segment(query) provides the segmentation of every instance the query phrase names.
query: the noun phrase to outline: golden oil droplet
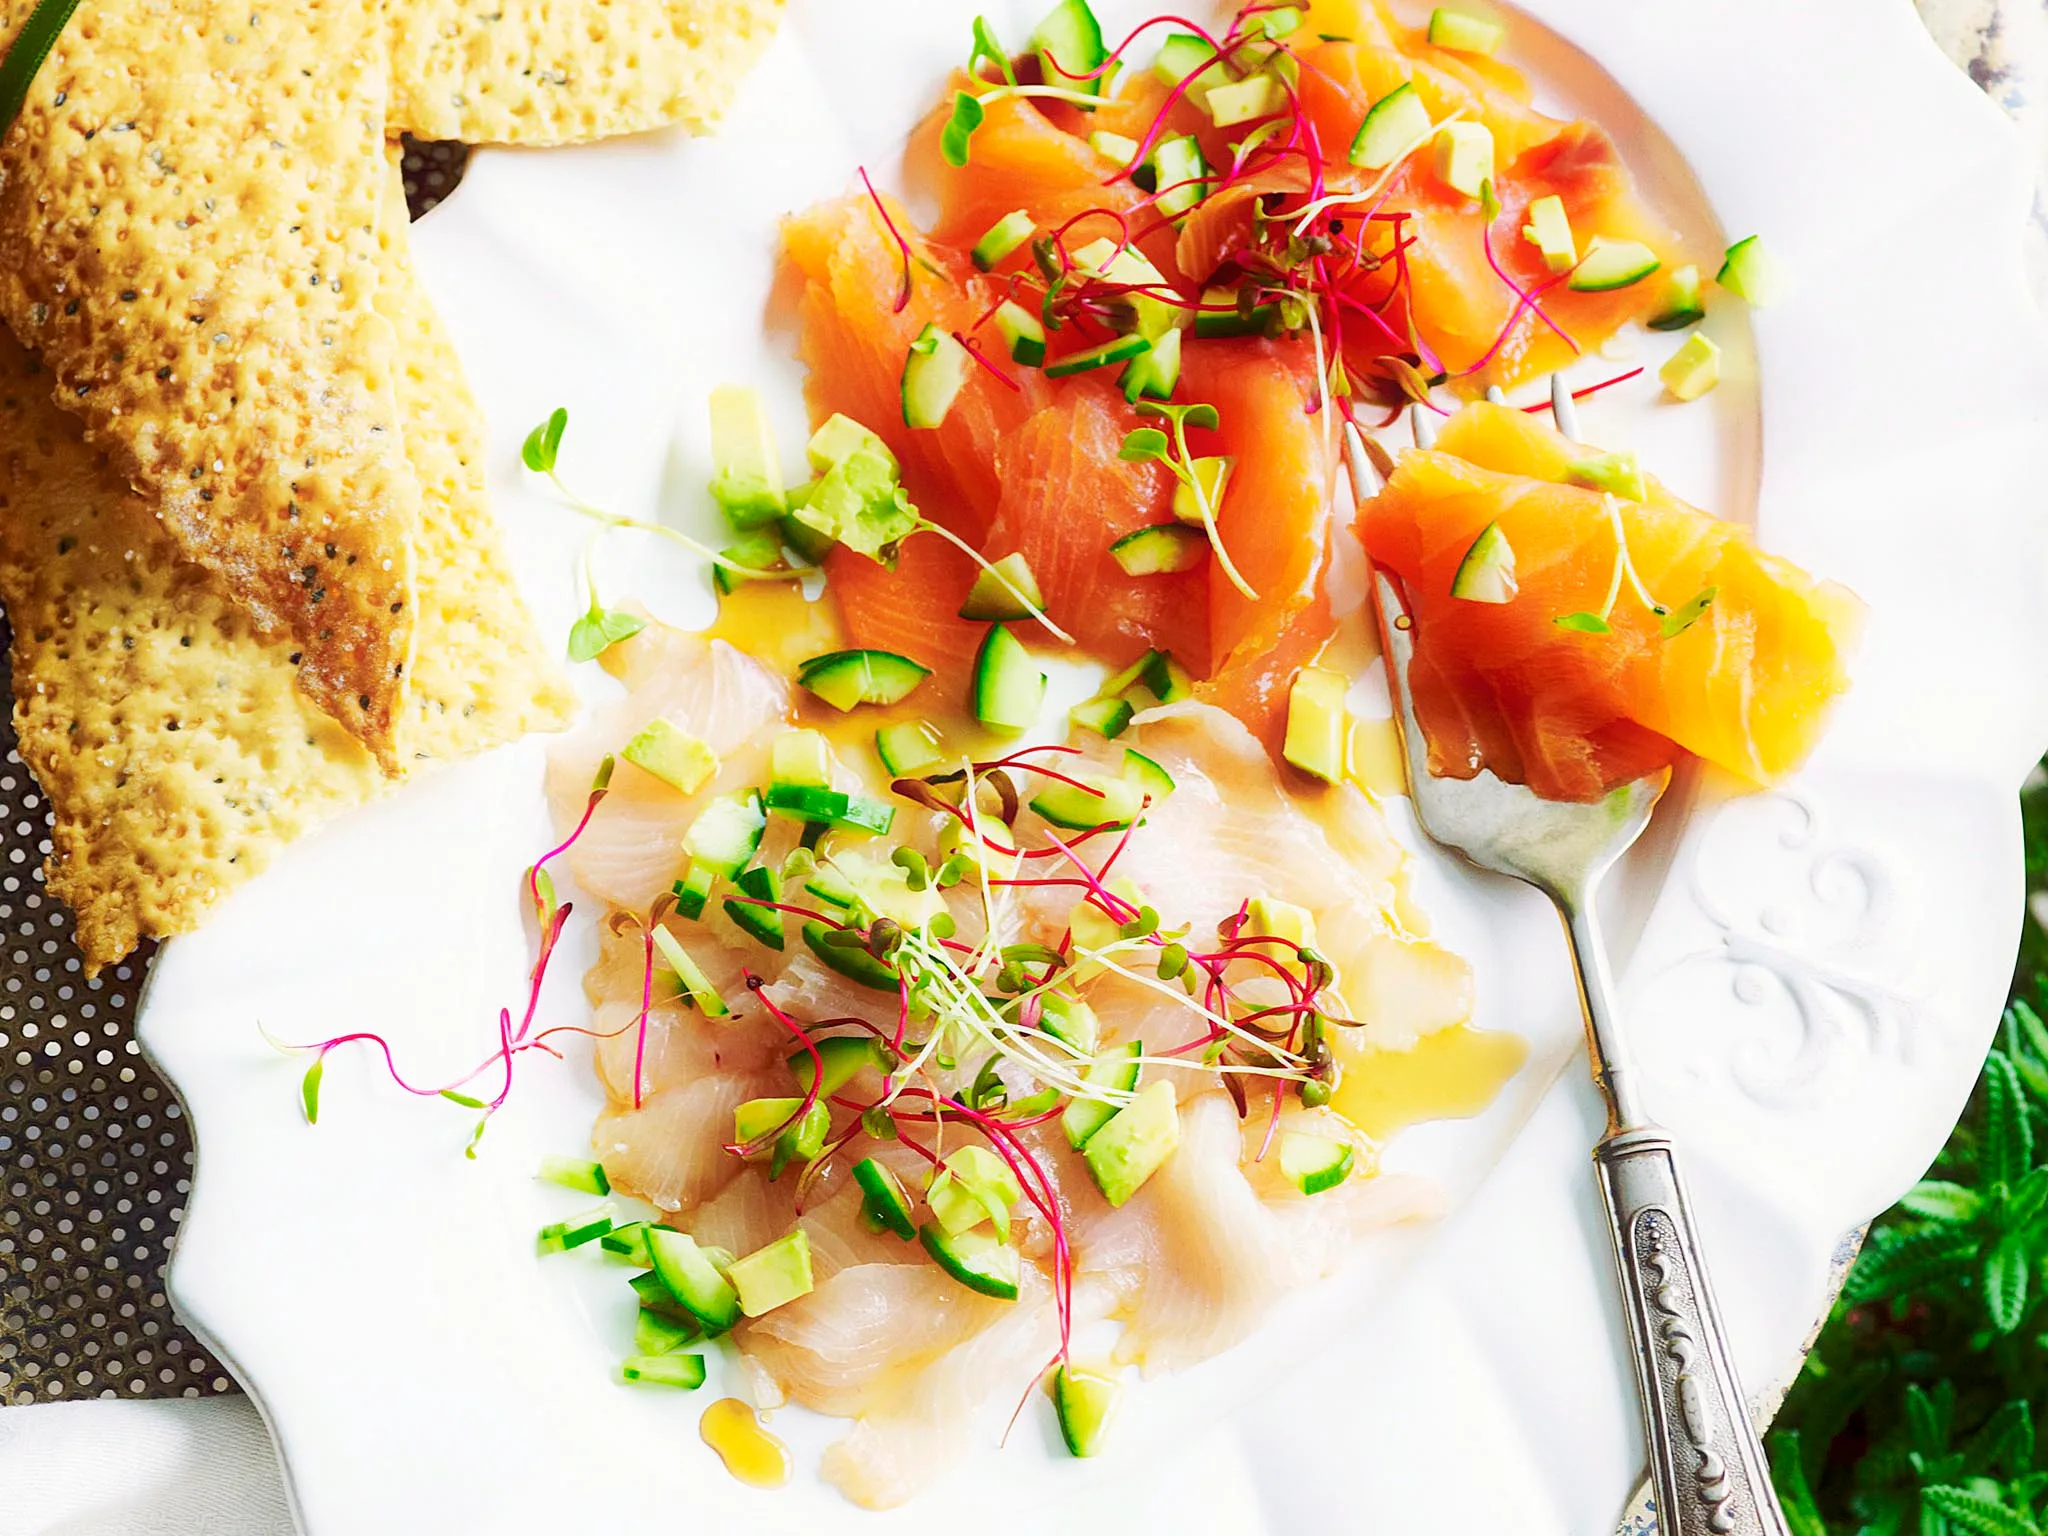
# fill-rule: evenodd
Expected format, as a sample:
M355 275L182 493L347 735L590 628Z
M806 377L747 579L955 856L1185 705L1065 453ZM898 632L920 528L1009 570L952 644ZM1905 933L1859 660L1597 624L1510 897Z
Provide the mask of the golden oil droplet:
M1528 1041L1513 1033L1475 1030L1462 1023L1426 1034L1407 1050L1338 1049L1343 1073L1331 1107L1379 1142L1403 1128L1427 1121L1471 1117L1487 1109L1528 1057Z
M763 1428L755 1408L738 1398L724 1398L710 1404L700 1419L700 1436L720 1457L732 1476L750 1486L772 1490L785 1484L791 1475L791 1459L786 1446Z

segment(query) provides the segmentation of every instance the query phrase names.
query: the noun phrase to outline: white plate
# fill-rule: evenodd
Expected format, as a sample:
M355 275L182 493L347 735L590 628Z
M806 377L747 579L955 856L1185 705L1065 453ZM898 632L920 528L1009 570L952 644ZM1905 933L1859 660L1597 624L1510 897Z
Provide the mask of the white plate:
M1736 364L1710 405L1678 410L1641 385L1587 404L1588 435L1642 448L1681 492L1758 523L1768 546L1855 586L1874 607L1854 690L1816 762L1783 791L1737 801L1708 781L1613 895L1649 1102L1682 1140L1742 1371L1762 1391L1793 1370L1839 1233L1891 1201L1926 1165L1962 1106L1998 1011L2021 905L2015 787L2048 731L2034 660L2048 650L2048 553L2043 547L2048 358L2020 279L2024 157L1996 110L1933 50L1905 0L1544 1L1515 31L1552 101L1590 106L1703 244L1761 230L1796 279L1789 301L1752 317L1727 304L1710 321ZM297 1071L260 1040L381 1028L419 1079L483 1058L527 961L514 884L547 835L534 742L424 782L302 844L157 961L140 1031L192 1110L200 1171L170 1280L177 1303L263 1404L310 1532L554 1531L663 1525L812 1533L862 1520L809 1473L838 1426L791 1411L775 1418L806 1470L774 1497L732 1483L695 1435L704 1395L627 1391L611 1381L629 1311L615 1271L531 1254L532 1231L577 1202L530 1179L539 1154L583 1147L598 1098L582 1065L534 1062L472 1163L462 1111L399 1096L367 1053L332 1058L317 1130L298 1119ZM973 1463L886 1528L998 1530L1106 1528L1123 1518L1193 1531L1513 1529L1524 1536L1609 1529L1641 1463L1632 1397L1586 1154L1598 1128L1554 920L1533 894L1426 857L1423 896L1481 976L1481 1023L1528 1035L1533 1060L1488 1115L1403 1137L1398 1161L1439 1173L1460 1205L1445 1224L1379 1240L1247 1346L1194 1372L1134 1390L1112 1454L1078 1465L1053 1451L1043 1413ZM844 188L857 160L887 171L912 117L965 52L971 3L802 1L720 140L655 135L588 149L478 155L457 197L417 229L419 258L491 417L497 503L549 633L567 631L580 530L516 469L521 436L557 402L571 408L564 472L585 496L629 513L704 518L706 389L728 379L768 386L788 448L803 430L789 335L765 324L776 215ZM700 577L658 549L621 538L602 561L605 584L685 621L709 614ZM576 1021L588 935L579 926L544 1002L551 1020ZM993 7L1004 37L1025 35L1035 4Z

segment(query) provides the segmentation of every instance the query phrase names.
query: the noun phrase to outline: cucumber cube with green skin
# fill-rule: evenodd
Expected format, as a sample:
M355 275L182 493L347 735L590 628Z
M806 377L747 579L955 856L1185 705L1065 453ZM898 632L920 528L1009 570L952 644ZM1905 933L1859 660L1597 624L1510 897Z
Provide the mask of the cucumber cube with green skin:
M1355 1166L1355 1149L1350 1142L1303 1132L1285 1131L1280 1135L1278 1156L1281 1171L1304 1195L1312 1195L1337 1187L1347 1179Z
M836 930L826 923L811 921L804 924L801 931L807 945L823 964L856 983L893 996L901 991L900 973L893 964L875 956L865 948L832 944L829 938Z
M714 587L720 596L727 595L748 581L786 577L789 573L783 561L779 521L770 526L749 531L740 540L720 551L721 563L713 564L711 574Z
M1208 195L1207 179L1211 173L1197 141L1191 134L1162 140L1155 148L1149 162L1159 191L1155 195L1155 206L1163 216L1173 220L1188 212Z
M1154 73L1166 85L1175 86L1192 76L1201 76L1191 83L1187 92L1188 99L1198 104L1209 85L1229 79L1219 54L1206 40L1194 34L1175 33L1169 35L1160 46L1154 65Z
M797 680L800 686L844 713L863 704L892 705L908 695L929 675L929 669L899 654L871 649L830 652L802 662Z
M1028 47L1039 55L1042 79L1047 85L1091 95L1101 96L1106 75L1090 75L1109 59L1101 27L1087 0L1062 0L1035 28Z
M1096 1050L1099 1034L1099 1021L1092 1007L1083 1000L1056 991L1041 994L1039 1028L1077 1051L1091 1053Z
M1029 242L1035 231L1034 221L1027 210L1020 209L1007 214L988 229L972 247L970 254L975 265L982 271L988 271Z
M601 1162L585 1159L573 1159L550 1154L542 1159L537 1176L543 1181L602 1197L611 1194L610 1182Z
M1169 400L1179 380L1182 360L1182 330L1171 327L1156 338L1151 349L1132 359L1119 379L1127 402L1135 404L1141 398Z
M742 872L733 882L741 895L754 900L728 898L722 903L727 916L743 931L770 948L780 952L784 948L786 937L783 913L771 906L763 906L756 903L779 903L782 896L781 880L778 871L765 866L754 866Z
M1493 55L1504 39L1505 29L1498 23L1467 13L1438 7L1432 13L1428 27L1427 40L1431 45L1451 51L1480 55Z
M1659 312L1645 323L1650 329L1664 331L1683 330L1704 318L1701 276L1697 265L1686 265L1671 272L1666 280Z
M1141 1088L1135 1098L1090 1137L1082 1148L1082 1157L1110 1206L1121 1207L1160 1168L1179 1146L1179 1124L1175 1091L1171 1082L1163 1079Z
M1291 685L1283 754L1285 761L1324 782L1335 783L1344 779L1350 722L1346 701L1350 681L1341 674L1322 667L1303 667Z
M994 730L1015 733L1029 729L1037 721L1049 680L1026 649L1002 623L993 624L978 651L971 676L970 697L976 718Z
M702 1330L692 1321L679 1321L642 1308L636 1315L634 1343L635 1353L642 1356L656 1356L670 1353L694 1343L702 1337Z
M969 1144L948 1155L927 1191L926 1199L941 1227L952 1236L969 1230L985 1220L994 1220L999 1233L1007 1240L1009 1224L1008 1212L1024 1195L1014 1173L1001 1157L982 1146Z
M747 530L775 520L787 510L783 476L770 424L758 390L729 385L713 388L709 399L712 456L715 468L711 492L736 527Z
M1759 236L1749 236L1729 247L1715 280L1721 287L1755 307L1763 307L1781 298L1784 285L1782 272L1777 262L1763 246Z
M720 796L709 803L692 824L684 839L683 849L692 862L686 877L674 886L680 914L693 920L701 917L717 877L733 878L747 863L757 850L766 822L765 811L758 791Z
M684 1308L710 1335L728 1331L741 1317L737 1293L714 1262L711 1254L687 1234L665 1227L652 1227L648 1233L648 1249L654 1261L653 1273L675 1303Z
M909 346L900 381L901 414L905 426L915 429L935 429L943 424L975 364L964 343L937 325L929 322Z
M1203 514L1204 497L1210 519L1216 517L1236 461L1230 456L1199 456L1190 465L1202 493L1197 495L1196 487L1184 482L1176 483L1172 504L1173 515L1179 522L1195 527L1205 527L1207 521Z
M728 1268L728 1278L736 1291L740 1309L747 1317L757 1317L810 1293L814 1286L808 1235L800 1226L783 1237L735 1261Z
M1043 601L1040 589L1026 557L1020 552L1014 552L994 562L992 567L979 571L958 611L960 617L973 620L1019 621L1033 617L1036 611L1042 611Z
M615 1227L600 1238L600 1247L607 1256L621 1263L642 1268L651 1268L652 1260L648 1253L646 1237L651 1223L641 1221Z
M640 1310L661 1316L666 1319L701 1331L701 1324L674 1296L656 1273L651 1272L651 1259L649 1272L635 1275L628 1283L638 1299Z
M888 1167L872 1157L855 1165L853 1175L862 1192L864 1214L870 1226L878 1230L887 1230L907 1241L916 1239L916 1231L910 1198L902 1183Z
M887 1069L887 1050L876 1037L866 1034L831 1037L815 1042L818 1057L823 1063L823 1081L819 1091L821 1098L834 1095L863 1070L871 1068L881 1072ZM809 1050L800 1049L786 1059L801 1090L808 1094L817 1066Z
M1659 377L1673 397L1683 402L1695 400L1716 386L1720 379L1721 348L1703 333L1694 333L1659 370Z
M1493 521L1480 532L1462 559L1451 584L1451 597L1467 601L1499 605L1511 601L1519 592L1514 552L1499 524Z
M727 1017L731 1012L729 1006L673 934L664 926L658 924L649 930L655 949L676 978L680 994L685 997L709 1018Z
M1047 377L1062 378L1128 361L1150 350L1152 341L1142 334L1134 332L1068 354L1044 367Z
M900 721L878 728L875 735L876 750L886 771L895 776L915 776L929 771L945 759L943 741L936 727L924 721Z
M577 1217L544 1226L538 1234L537 1247L541 1253L565 1252L601 1238L612 1229L612 1218L608 1209L601 1207Z
M1127 824L1139 813L1140 794L1125 782L1097 778L1084 784L1051 781L1028 802L1033 812L1056 827L1079 830L1105 825Z
M1097 1056L1083 1074L1084 1081L1094 1088L1129 1093L1137 1088L1141 1071L1142 1043L1134 1041L1113 1047ZM1094 1099L1076 1097L1063 1110L1062 1123L1071 1147L1083 1150L1092 1138L1117 1115L1119 1106Z
M1091 1457L1099 1452L1120 1397L1120 1382L1111 1374L1078 1367L1064 1361L1056 1372L1052 1389L1062 1436L1071 1454L1077 1457Z
M706 743L665 719L655 718L634 735L620 751L622 758L686 795L693 794L717 773L720 760Z
M1099 697L1075 706L1069 711L1069 719L1074 725L1097 733L1108 739L1115 739L1127 728L1135 712L1129 701L1121 698Z
M1596 235L1567 280L1566 286L1575 292L1607 292L1630 286L1650 276L1660 268L1660 260L1648 246L1634 240L1613 240Z
M1193 330L1198 339L1262 334L1279 313L1278 306L1271 303L1246 306L1240 303L1237 291L1226 286L1205 289L1193 321Z
M1126 574L1136 576L1175 574L1193 569L1209 557L1209 546L1205 530L1177 521L1140 528L1115 540L1110 547L1111 555Z
M1043 365L1046 357L1046 332L1041 319L1013 300L1005 300L996 310L993 321L1013 361L1023 366L1039 367Z
M1021 1264L1017 1251L991 1234L975 1230L951 1235L936 1223L928 1223L919 1230L919 1238L928 1253L948 1275L978 1293L1002 1300L1015 1300L1019 1291Z
M1375 172L1390 165L1418 144L1431 128L1429 110L1412 83L1404 83L1377 102L1367 111L1349 151L1350 164Z
M692 1390L702 1387L706 1374L703 1356L696 1354L670 1354L629 1356L621 1365L621 1379L628 1383Z

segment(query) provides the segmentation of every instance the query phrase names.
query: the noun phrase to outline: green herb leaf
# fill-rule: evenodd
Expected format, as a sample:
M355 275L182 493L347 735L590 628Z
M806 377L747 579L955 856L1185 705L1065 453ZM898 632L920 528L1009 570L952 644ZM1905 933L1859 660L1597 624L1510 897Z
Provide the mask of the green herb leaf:
M1978 1252L1978 1244L1973 1232L1944 1227L1908 1235L1889 1230L1884 1241L1873 1241L1859 1259L1844 1288L1844 1295L1854 1302L1879 1300L1958 1277Z
M1988 1055L1983 1074L1986 1120L1981 1149L1981 1181L2015 1186L2033 1165L2033 1134L2018 1074L2003 1051L1995 1049Z
M1056 1089L1046 1088L1010 1104L1006 1111L1006 1118L1014 1120L1026 1120L1045 1113L1053 1108L1059 1103L1061 1095Z
M1017 85L1017 78L1008 53L998 38L986 17L976 16L972 25L973 46L967 68L967 74L980 79L980 65L985 62L993 63L1007 84Z
M450 1089L441 1091L440 1096L452 1102L467 1108L480 1110L486 1107L481 1099Z
M1130 462L1141 462L1167 459L1171 442L1165 433L1155 428L1137 428L1128 434L1119 450L1119 459Z
M2035 1428L2030 1404L2022 1397L2004 1403L1972 1437L1964 1452L1965 1465L1987 1470L1998 1469L2011 1477L2021 1476L2031 1469L2035 1440Z
M5 134L20 112L28 92L76 7L78 0L41 0L20 27L0 62L0 136Z
M1954 1486L1932 1486L1923 1490L1921 1496L1926 1507L1945 1519L1958 1536L2042 1536L2041 1528L2027 1515L1982 1494Z
M1805 1471L1799 1431L1774 1432L1769 1441L1769 1455L1773 1480L1792 1536L1828 1536L1828 1531Z
M1660 624L1660 637L1666 640L1671 639L1693 625L1704 615L1715 599L1719 588L1710 585L1678 609L1662 617Z
M1982 1198L1976 1191L1952 1182L1937 1180L1923 1180L1899 1200L1900 1207L1916 1215L1943 1222L1967 1222L1977 1214L1983 1203Z
M567 409L558 407L551 414L548 419L530 432L522 447L522 460L527 468L535 473L552 474L556 468L560 443L566 427Z
M1501 207L1492 178L1482 180L1480 191L1483 217L1489 223L1498 217Z
M1135 406L1138 415L1163 418L1177 423L1186 428L1215 429L1219 424L1220 418L1214 406L1204 402L1177 404L1141 399Z
M957 168L968 165L970 138L985 119L985 110L972 94L962 91L956 93L951 115L941 135L942 154L947 163Z
M308 1125L317 1124L318 1116L320 1087L324 1073L324 1055L316 1057L307 1070L302 1080L301 1091L302 1107Z
M1590 634L1612 634L1611 625L1604 619L1592 613L1579 612L1557 617L1553 621L1558 627L1574 632Z
M2011 1232L1995 1246L1983 1266L1982 1285L1987 1315L1998 1333L2008 1334L2017 1329L2024 1315L2029 1286L2030 1257L2023 1233Z
M568 643L568 655L573 662L587 662L595 659L612 646L640 632L645 626L645 620L631 614L594 607L573 624Z

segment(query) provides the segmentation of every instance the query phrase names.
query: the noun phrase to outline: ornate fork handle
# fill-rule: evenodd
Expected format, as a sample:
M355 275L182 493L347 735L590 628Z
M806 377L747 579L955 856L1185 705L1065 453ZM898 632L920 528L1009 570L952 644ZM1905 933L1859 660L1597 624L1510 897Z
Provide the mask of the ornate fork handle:
M1770 1485L1767 1466L1737 1382L1669 1138L1653 1127L1620 1131L1605 1138L1595 1149L1595 1163L1609 1219L1625 1314L1634 1348L1658 1518L1663 1536L1786 1536L1787 1528Z

